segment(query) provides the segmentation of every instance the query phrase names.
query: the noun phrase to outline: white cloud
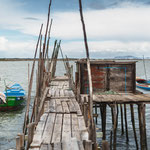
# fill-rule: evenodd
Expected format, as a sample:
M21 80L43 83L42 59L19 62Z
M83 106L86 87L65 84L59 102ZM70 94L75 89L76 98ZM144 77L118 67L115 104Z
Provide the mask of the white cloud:
M98 40L141 40L150 39L150 28L149 30L150 22L149 18L150 14L150 7L145 7L141 6L143 7L133 7L119 8L100 10L89 10L84 13L88 37L89 39ZM64 39L74 39L81 38L83 37L79 12L62 12L58 13L54 13L54 29L53 36Z
M150 12L150 6L136 6L133 5L129 6L115 8L111 8L102 10L84 10L84 14L89 43L90 51L96 52L107 51L115 51L132 52L140 53L143 51L148 53L150 46L149 42L150 40L150 18L149 20ZM13 3L9 0L4 1L0 0L0 25L1 29L7 29L16 30L26 34L38 35L41 22L46 26L47 14L39 14L29 13L21 9L23 4L21 3ZM84 48L83 40L83 34L79 11L74 12L52 12L53 21L52 32L51 34L53 38L61 39L64 44L62 44L63 49L67 52L84 52ZM29 50L34 51L34 45L32 41L26 41L19 43L17 41L12 43L2 36L0 39L0 50L13 51L15 54L15 49L23 49L22 54ZM36 20L30 18L37 18L40 20Z
M0 50L2 53L1 52L1 57L24 57L22 58L29 57L33 57L34 52L36 43L35 41L31 41L19 42L10 41L4 37L0 37Z
M0 49L4 50L5 48L6 50L8 40L4 37L0 37Z
M45 22L46 18L45 14L40 14L28 13L28 12L23 10L23 3L19 3L14 0L15 1L8 0L4 1L0 0L0 25L1 29L3 29L16 30L26 34L37 35L38 35L40 27L41 24ZM27 18L36 18L35 20L31 19L24 19Z
M150 42L149 41L141 42L134 42L136 41L130 42L112 41L89 41L88 44L89 44L89 48L90 52L99 52L100 54L103 53L107 53L107 55L111 57L110 54L111 56L110 51L111 53L115 52L116 56L118 52L121 53L128 54L128 53L132 54L136 56L141 56L149 53L150 46ZM75 56L76 58L76 54L81 53L85 53L84 43L83 42L75 41L76 42L72 42L62 43L62 48L65 54L73 53Z

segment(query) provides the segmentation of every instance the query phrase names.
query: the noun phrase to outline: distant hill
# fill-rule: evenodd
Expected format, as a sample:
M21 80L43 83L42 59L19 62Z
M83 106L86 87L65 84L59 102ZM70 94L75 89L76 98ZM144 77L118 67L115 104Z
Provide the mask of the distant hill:
M141 58L129 55L125 56L117 56L113 58L115 59L141 59Z

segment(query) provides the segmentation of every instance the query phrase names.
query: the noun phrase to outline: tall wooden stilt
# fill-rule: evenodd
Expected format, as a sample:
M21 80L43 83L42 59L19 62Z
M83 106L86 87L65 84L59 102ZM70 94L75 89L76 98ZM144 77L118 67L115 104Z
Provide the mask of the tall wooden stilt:
M113 150L116 150L116 140L117 138L116 134L117 126L117 121L116 123L117 119L116 106L117 105L112 105L111 108L112 106L112 111L113 125Z
M128 134L128 131L127 118L126 105L125 103L124 105L124 112L125 124L126 136L126 140L127 144L129 140Z
M115 106L117 107L117 111L116 122L116 127L118 127L118 119L119 111L118 104Z
M139 104L138 107L139 123L140 135L140 140L141 150L147 150L148 148L147 147L147 143L146 128L145 113L145 104Z
M123 115L123 111L122 104L120 104L120 110L121 114L120 112L121 118L121 126L122 136L124 133L124 128Z
M134 112L133 104L130 104L131 116L132 125L134 134L135 141L137 150L139 149L138 144L136 132L135 125Z
M101 116L102 124L101 122L103 135L102 139L105 140L106 138L106 104L101 104L100 110L101 112Z

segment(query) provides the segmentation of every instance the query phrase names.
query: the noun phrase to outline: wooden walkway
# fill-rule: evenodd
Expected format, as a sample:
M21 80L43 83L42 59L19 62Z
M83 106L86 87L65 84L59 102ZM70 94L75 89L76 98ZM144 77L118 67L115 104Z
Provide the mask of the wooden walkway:
M50 83L44 105L44 110L43 115L42 115L34 133L33 141L32 142L29 149L32 150L84 150L83 144L83 140L88 141L88 136L89 136L82 113L79 106L78 102L76 101L74 93L69 88L69 82L67 77L57 77Z
M108 103L123 104L128 104L132 103L132 104L136 103L134 104L146 103L150 103L150 95L148 94L137 94L129 93L125 94L126 93L122 94L118 94L110 95L112 94L104 95L93 95L93 101L99 103Z

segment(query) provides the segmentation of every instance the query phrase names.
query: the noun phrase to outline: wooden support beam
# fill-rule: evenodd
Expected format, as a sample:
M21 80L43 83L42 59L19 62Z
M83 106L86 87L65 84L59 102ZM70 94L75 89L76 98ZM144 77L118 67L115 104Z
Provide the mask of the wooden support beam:
M117 126L117 121L116 123L117 119L116 109L116 105L113 105L112 109L113 113L113 117L112 115L114 123L113 126L113 150L116 150L116 144L117 138L116 134Z
M27 146L27 150L32 142L34 134L35 123L30 123L28 126L28 135Z
M101 117L101 122L103 135L102 139L105 140L106 140L106 106L108 105L104 104L102 104L100 105Z
M93 117L93 94L92 79L91 73L90 62L89 51L87 39L86 30L84 20L82 9L82 2L83 1L79 0L79 6L81 21L83 30L84 40L85 47L86 51L87 61L88 77L89 85L89 94L90 98L89 99L89 111L90 127L89 132L90 136L89 134L90 140L92 140L94 142L95 146L96 149L96 131L94 122Z
M145 111L145 106L146 108L145 104L138 104L138 110L139 122L140 136L140 142L141 150L147 150L148 149L147 144L146 128Z
M126 104L124 104L124 112L125 124L126 136L126 141L128 144L129 140L128 133L128 128L127 115L126 108Z
M124 133L124 128L123 115L123 111L122 104L120 104L120 110L121 114L120 112L121 118L121 126L122 136Z
M136 147L137 150L139 149L137 137L135 125L134 113L134 109L133 104L130 104L131 118L132 124L134 135Z
M109 143L107 141L103 140L102 143L102 150L110 150L109 145Z

